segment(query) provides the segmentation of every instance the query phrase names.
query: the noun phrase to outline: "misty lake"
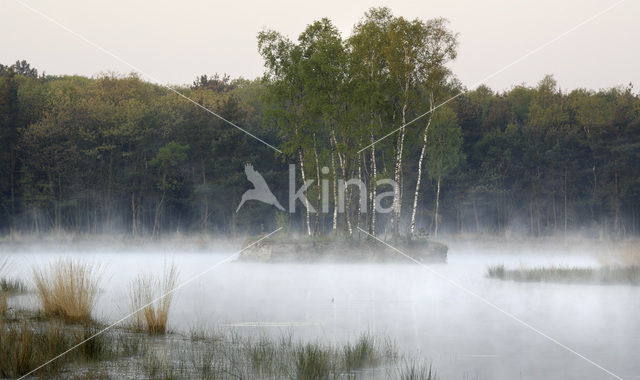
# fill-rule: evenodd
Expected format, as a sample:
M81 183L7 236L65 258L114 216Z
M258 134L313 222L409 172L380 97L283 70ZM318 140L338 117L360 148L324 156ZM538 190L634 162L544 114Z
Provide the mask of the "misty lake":
M412 264L263 264L230 262L218 267L178 291L169 321L170 330L187 333L192 329L214 327L230 328L241 334L293 335L296 339L336 342L354 338L365 331L395 341L401 352L430 361L442 379L600 379L609 376L584 359L517 322L494 308L464 292L420 266ZM590 256L554 250L475 248L471 245L450 244L449 263L429 266L444 276L482 297L592 361L624 378L640 378L640 287L613 285L580 285L500 281L486 277L487 266L501 263L508 267L557 266L598 266L599 262ZM101 294L94 312L97 319L106 322L116 321L129 312L128 283L141 272L163 273L164 263L174 262L180 271L180 282L187 280L231 255L237 248L230 246L214 248L195 250L128 248L77 249L66 255L102 263L104 270ZM31 247L12 252L14 276L28 281L32 265L47 262L62 254ZM23 305L37 307L36 296L28 295L18 299Z

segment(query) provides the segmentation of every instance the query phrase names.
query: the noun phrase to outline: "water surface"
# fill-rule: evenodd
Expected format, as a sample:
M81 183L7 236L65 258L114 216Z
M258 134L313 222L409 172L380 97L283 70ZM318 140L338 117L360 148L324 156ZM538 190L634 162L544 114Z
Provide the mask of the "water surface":
M267 334L277 336L290 333L296 338L340 343L368 331L394 340L402 352L429 359L443 379L607 379L606 374L586 361L415 264L261 264L232 262L220 266L178 291L169 325L176 332L213 327L233 329L243 334ZM491 302L623 378L640 378L640 287L507 282L485 278L487 265L504 264L508 267L549 265L596 266L598 262L590 257L557 250L529 251L521 249L514 251L454 245L450 251L449 263L432 265L433 270ZM162 273L164 264L174 262L179 268L181 281L189 279L233 254L233 249L213 246L198 252L193 250L124 248L79 249L69 253L32 249L13 252L13 274L28 279L32 264L47 262L59 256L81 257L104 265L103 290L95 310L97 318L108 323L128 313L128 283L140 273ZM35 299L23 299L24 303L36 307Z

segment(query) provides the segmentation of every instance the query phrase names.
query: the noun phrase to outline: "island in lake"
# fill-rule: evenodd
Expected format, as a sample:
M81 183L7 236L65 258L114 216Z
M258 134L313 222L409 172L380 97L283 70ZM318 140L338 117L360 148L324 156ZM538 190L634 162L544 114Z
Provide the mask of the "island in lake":
M412 238L400 237L388 240L388 246L372 237L356 238L325 236L316 237L285 235L274 235L259 241L260 237L254 237L247 239L244 245L244 249L238 259L238 261L271 263L292 262L386 262L412 263L406 255L420 262L427 263L446 263L448 247L444 244L425 238Z

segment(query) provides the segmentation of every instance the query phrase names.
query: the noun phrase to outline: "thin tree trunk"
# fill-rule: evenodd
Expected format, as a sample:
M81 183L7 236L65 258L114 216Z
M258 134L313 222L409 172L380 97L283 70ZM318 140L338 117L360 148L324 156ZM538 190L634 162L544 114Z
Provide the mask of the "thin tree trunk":
M478 216L476 200L477 195L474 190L472 202L474 214L475 225L475 229L476 233L479 233L480 231L479 216Z
M231 227L230 231L232 236L235 237L237 232L236 229L237 213L233 212L231 212ZM230 203L234 205L237 204L237 198L238 198L236 190L234 188L232 195L232 203Z
M618 179L619 181L617 169L614 173L615 196L614 207L614 230L615 234L619 235L620 233L620 205L619 198L618 181Z
M337 175L335 161L335 153L332 148L331 157L332 172L333 184L333 190L334 206L333 213L332 230L334 234L337 232L338 207L337 184Z
M375 236L376 232L376 210L375 203L377 188L376 182L377 172L375 154L375 149L373 133L371 135L372 146L371 147L371 159L372 173L370 186L371 188L370 198L371 208L371 220L369 229L369 233Z
M343 212L343 216L345 220L345 225L347 229L349 236L353 235L352 234L352 229L349 211L350 205L349 198L350 200L349 189L348 186L345 190L345 198L346 202ZM344 181L347 177L346 168L346 157L343 157L336 148L336 153L338 157ZM335 132L332 127L330 132L334 143L337 149L337 140L335 136Z
M313 138L314 148L314 152L316 168L316 182L318 187L317 206L317 210L315 220L314 235L319 235L320 217L320 210L322 209L321 204L321 192L320 188L321 184L320 174L319 161L318 153L317 149L315 132Z
M399 132L396 150L396 158L394 174L394 179L396 183L400 186L401 179L402 173L402 164L403 148L405 132L405 107L403 107L402 120L402 126ZM399 188L398 190L394 195L394 211L393 234L398 235L399 231L399 227L401 211L401 192Z
M304 169L304 161L303 157L302 150L300 147L298 151L299 153L300 168L302 179L303 184L306 183L306 177ZM312 233L310 225L310 213L308 205L305 205L307 233L310 237Z
M135 237L137 234L137 221L136 208L135 197L135 193L133 190L131 193L131 201L132 221L132 235Z
M201 162L201 173L203 182L204 192L204 213L202 222L202 226L204 231L208 231L209 208L208 196L208 192L206 188L207 182L205 169L204 171L204 164L205 163Z
M16 162L15 149L10 149L10 185L11 207L11 217L12 219L11 224L12 229L13 227L13 219L15 215L15 170Z
M398 235L399 231L402 203L402 162L404 143L406 128L406 113L408 105L408 99L410 79L408 71L404 76L403 96L402 117L401 126L398 138L396 162L395 174L394 179L398 185L398 191L394 198L395 205L394 234ZM409 52L405 47L404 56L404 62L407 66L409 63Z
M358 206L356 218L356 226L359 230L360 229L360 225L362 209L361 208L362 200L360 199L361 195L361 193L359 193L358 198L359 196L358 202ZM358 154L358 178L361 183L362 181L362 156Z
M154 237L158 237L159 233L159 228L161 213L164 206L165 195L165 191L163 191L161 199L156 208L156 210L154 220L153 235Z
M417 208L417 204L419 193L423 168L423 164L426 148L428 136L428 132L430 125L432 121L434 100L433 91L430 91L430 112L428 121L424 131L423 143L421 151L418 162L418 170L412 210L410 224L410 236L413 237L415 233L415 223Z
M398 185L398 191L394 195L394 208L395 214L394 218L393 233L398 236L399 232L399 227L401 214L402 200L402 163L404 142L406 131L405 125L406 123L406 118L407 100L405 96L405 102L402 108L402 125L400 129L398 138L395 171L394 179Z
M568 221L567 210L567 171L565 168L564 185L564 235L566 239L567 231L567 225Z
M435 227L434 236L436 237L438 236L439 216L439 205L440 185L440 177L438 177L437 182L436 202L435 213Z

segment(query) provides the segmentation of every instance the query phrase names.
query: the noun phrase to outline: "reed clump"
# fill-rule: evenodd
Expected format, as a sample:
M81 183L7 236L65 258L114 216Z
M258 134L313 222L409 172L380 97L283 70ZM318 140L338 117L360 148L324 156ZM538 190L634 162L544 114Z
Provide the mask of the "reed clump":
M381 355L372 334L363 334L354 344L348 343L344 345L343 350L344 366L347 372L350 372L361 369L366 367L378 365L381 360Z
M171 306L173 299L173 290L176 286L178 281L178 271L174 264L165 269L162 278L157 278L151 275L141 275L131 282L130 287L130 297L132 312L134 312L134 327L136 330L162 334L166 332L167 323Z
M396 371L396 378L402 380L436 380L439 378L436 372L430 364L421 363L416 361L412 359L413 360L404 360L398 367Z
M332 358L333 357L331 347L326 347L317 343L309 343L305 344L301 344L294 348L295 366L296 379L317 380L329 378L332 373L335 373Z
M81 261L75 261L71 259L60 259L44 267L34 267L32 271L33 281L45 315L59 317L68 322L87 322L91 320L91 314L97 300L102 271L99 265Z

